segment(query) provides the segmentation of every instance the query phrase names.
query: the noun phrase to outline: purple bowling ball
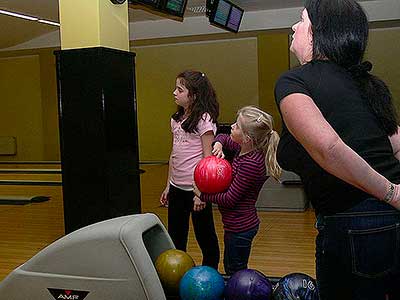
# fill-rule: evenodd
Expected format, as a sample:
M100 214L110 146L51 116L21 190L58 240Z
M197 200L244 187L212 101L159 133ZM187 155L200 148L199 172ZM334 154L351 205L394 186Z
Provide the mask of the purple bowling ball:
M246 269L237 272L232 275L228 281L224 292L225 296L225 300L270 300L272 296L272 292L273 288L271 283L265 275L260 272L256 270L250 269Z

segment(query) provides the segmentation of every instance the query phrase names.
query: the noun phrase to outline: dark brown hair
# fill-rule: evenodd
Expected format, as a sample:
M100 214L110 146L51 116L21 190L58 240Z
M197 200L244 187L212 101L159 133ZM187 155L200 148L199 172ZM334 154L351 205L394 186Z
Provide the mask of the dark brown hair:
M373 65L369 62L362 62L368 40L368 36L369 30L367 17L360 4L353 0L306 0L304 5L307 10L312 26L313 40L313 60L327 59L348 70L359 87L362 95L368 102L371 109L379 121L386 134L390 136L397 133L398 123L398 116L392 100L392 96L389 89L383 81L376 76L369 73Z
M219 105L217 101L216 93L211 83L205 74L198 71L187 70L177 75L177 79L188 89L188 96L192 99L189 109L189 116L182 124L182 128L185 132L194 133L197 129L197 124L204 113L208 113L210 115L212 122L216 123L219 115ZM176 121L181 120L184 114L184 109L179 105L177 111L171 117Z

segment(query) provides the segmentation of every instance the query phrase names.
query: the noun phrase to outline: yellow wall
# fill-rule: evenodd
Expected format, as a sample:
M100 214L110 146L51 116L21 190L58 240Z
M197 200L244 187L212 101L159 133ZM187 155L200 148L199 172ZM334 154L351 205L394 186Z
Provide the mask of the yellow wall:
M245 39L170 44L135 48L133 50L136 54L137 95L139 131L140 160L168 160L171 147L170 116L176 109L172 93L174 88L176 75L186 69L193 69L202 71L208 76L216 90L220 106L220 122L234 122L237 110L244 105L258 105L258 77L257 54L257 38L245 38Z
M378 76L385 81L392 93L394 102L400 115L400 52L399 48L400 34L400 28L395 29L385 30L378 29L370 31L369 42L365 59L371 61L373 65L372 73Z
M39 58L36 54L35 56L25 56L13 58L0 58L0 84L1 98L0 121L0 135L5 136L12 136L16 137L17 145L17 155L13 156L0 156L1 160L29 160L34 159L39 160L43 160L43 142L42 119L41 87L40 74L40 62Z
M187 42L177 38L171 40L171 44L160 44L166 41L152 40L153 46L142 46L131 49L136 53L136 82L138 109L140 160L167 160L171 148L170 116L176 109L172 94L176 75L182 70L192 68L205 72L214 85L217 92L221 108L220 122L233 122L237 109L244 105L255 104L272 114L279 128L280 123L273 97L273 89L276 78L288 67L288 45L287 33L256 33L251 37L234 39ZM0 88L1 93L0 128L0 136L17 136L18 156L0 156L0 160L59 160L58 107L54 49L41 49L9 52L0 52ZM373 73L383 78L392 91L395 102L400 110L400 87L398 83L400 68L399 52L394 41L400 40L400 29L372 31L366 58L374 63ZM292 56L290 62L291 67L295 62Z
M275 101L274 94L274 87L277 80L282 73L289 69L288 40L288 35L284 33L278 33L276 34L260 34L258 37L258 57L259 79L259 96L260 108L261 108L272 115L274 119L274 124L277 131L280 132L282 123Z
M2 109L0 111L0 135L16 135L18 152L17 156L8 156L0 157L3 160L59 160L58 107L56 77L55 57L53 53L54 49L42 49L38 50L30 50L7 52L0 52L0 80Z
M56 70L55 55L53 54L53 50L41 51L39 55L40 59L41 91L42 100L43 128L43 156L45 160L60 160L59 134L58 119L58 97L57 93Z

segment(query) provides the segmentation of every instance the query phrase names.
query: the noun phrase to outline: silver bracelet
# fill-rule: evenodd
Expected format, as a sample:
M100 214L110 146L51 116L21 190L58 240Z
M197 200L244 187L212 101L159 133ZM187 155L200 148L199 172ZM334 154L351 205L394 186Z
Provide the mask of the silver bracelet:
M383 199L385 202L389 203L393 200L394 190L395 187L394 184L391 183L389 189L389 191L388 191Z

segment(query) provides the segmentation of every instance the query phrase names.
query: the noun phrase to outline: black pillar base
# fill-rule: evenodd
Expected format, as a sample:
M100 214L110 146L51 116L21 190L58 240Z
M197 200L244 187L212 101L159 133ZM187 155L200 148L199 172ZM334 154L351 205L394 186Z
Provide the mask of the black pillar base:
M59 109L60 135L64 209L65 232L68 233L84 226L110 218L141 212L137 124L134 69L134 53L100 47L91 48L56 51Z

